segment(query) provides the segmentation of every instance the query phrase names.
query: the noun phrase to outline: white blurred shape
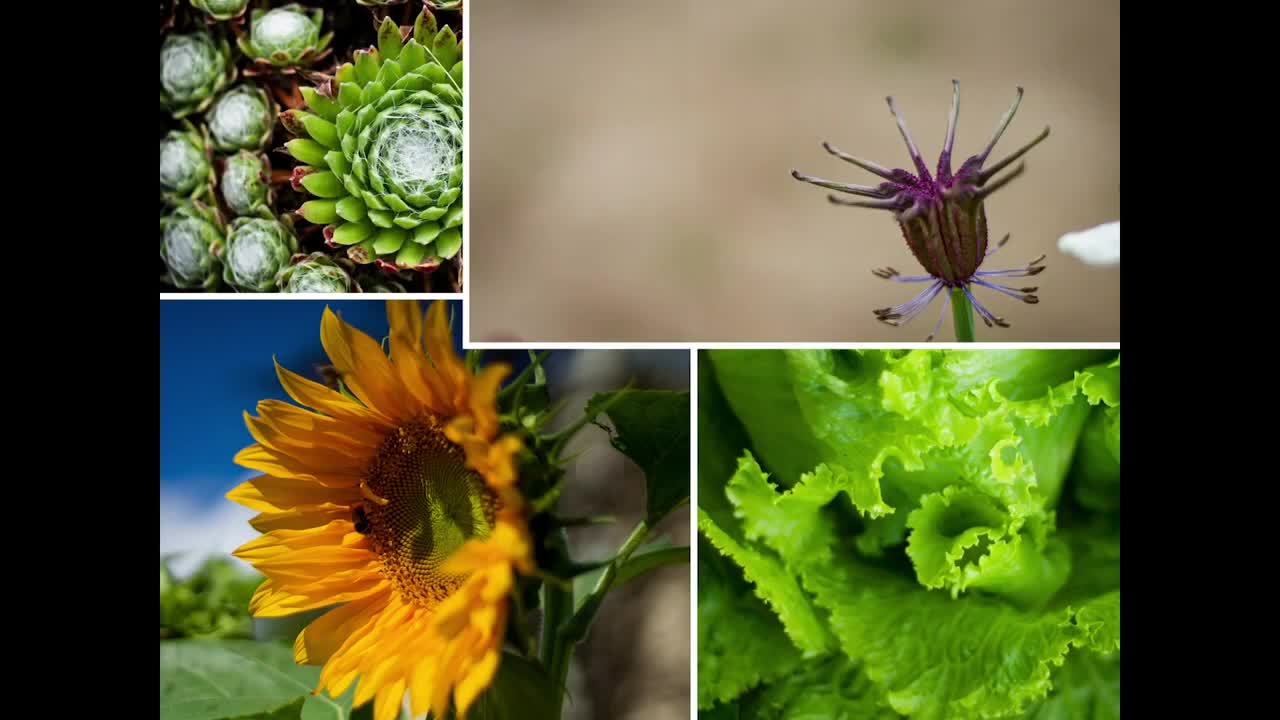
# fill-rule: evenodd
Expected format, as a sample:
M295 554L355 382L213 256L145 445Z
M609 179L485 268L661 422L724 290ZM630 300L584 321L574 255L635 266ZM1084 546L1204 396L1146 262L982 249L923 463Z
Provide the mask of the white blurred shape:
M209 502L198 502L186 494L174 490L165 491L163 482L160 498L160 555L173 555L169 561L170 570L177 578L186 577L196 570L210 555L229 557L232 550L259 535L247 522L257 513L223 498ZM248 568L248 564L233 558L234 562Z
M1078 259L1087 264L1094 265L1120 265L1120 221L1114 221L1086 230L1064 234L1058 241L1059 250Z

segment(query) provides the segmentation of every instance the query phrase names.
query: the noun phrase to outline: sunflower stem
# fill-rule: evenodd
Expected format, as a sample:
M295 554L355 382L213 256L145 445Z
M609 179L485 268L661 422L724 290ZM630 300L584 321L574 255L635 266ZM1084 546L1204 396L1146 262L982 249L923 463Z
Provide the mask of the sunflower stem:
M974 342L975 338L974 327L973 309L967 295L962 288L952 288L951 295L956 342Z
M606 595L617 577L619 569L642 544L649 534L650 526L646 521L640 521L596 582L595 586L578 604L578 609L565 621L556 634L556 640L559 650L553 654L554 664L546 666L556 688L566 688L569 665L576 646L585 638L594 616L601 606ZM563 691L557 697L555 717L560 717Z

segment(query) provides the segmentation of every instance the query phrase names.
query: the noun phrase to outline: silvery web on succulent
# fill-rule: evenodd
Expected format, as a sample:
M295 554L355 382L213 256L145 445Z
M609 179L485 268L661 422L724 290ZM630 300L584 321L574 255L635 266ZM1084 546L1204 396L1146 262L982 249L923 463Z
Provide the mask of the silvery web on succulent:
M160 0L160 291L251 292L462 292L462 10L460 2L345 0ZM261 232L231 234L249 218Z

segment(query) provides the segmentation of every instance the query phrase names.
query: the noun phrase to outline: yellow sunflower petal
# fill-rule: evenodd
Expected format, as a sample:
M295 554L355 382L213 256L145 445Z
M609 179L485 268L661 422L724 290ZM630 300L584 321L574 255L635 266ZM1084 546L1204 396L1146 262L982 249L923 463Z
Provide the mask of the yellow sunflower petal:
M484 652L480 659L472 665L456 686L454 696L454 701L459 715L463 717L477 697L490 685L499 665L501 651L491 648Z
M405 687L405 681L402 677L388 687L381 688L374 705L374 720L397 720L400 714Z
M391 326L390 344L392 362L403 385L420 405L438 415L451 414L445 398L438 394L439 386L432 388L426 380L434 372L423 352L421 320L416 309L416 302L402 301L389 301L387 305L388 318Z
M357 600L385 591L388 584L380 575L369 573L358 580L345 577L338 581L314 583L307 585L290 585L287 589L270 578L259 587L250 602L250 611L256 617L280 617Z
M261 475L244 482L226 494L227 499L259 512L281 512L300 505L321 505L327 503L349 506L359 501L360 495L357 487L341 488L330 488L311 481L275 477L270 475Z
M447 317L447 303L437 300L429 308L427 314L425 339L426 349L437 372L438 376L443 382L446 400L455 408L464 407L467 387L467 371L465 365L455 352L452 336Z
M323 316L321 330L322 345L338 373L350 391L367 406L378 410L387 416L399 421L407 419L413 413L397 391L400 386L393 366L377 341L342 321L326 306Z
M262 446L277 455L290 458L300 465L341 473L362 473L372 452L353 452L348 448L333 448L334 443L322 435L295 430L282 431L266 421L254 417L246 411L244 415L245 424L253 438Z
M377 615L385 606L390 589L387 585L383 591L346 604L327 613L311 623L297 636L294 646L295 661L299 664L324 665L352 633L362 626L375 620Z
M263 534L281 530L304 530L320 527L335 521L343 520L350 523L351 507L347 505L322 504L320 505L301 505L278 512L262 512L249 520L249 525Z
M394 426L393 420L377 410L360 405L343 395L319 383L307 379L284 368L276 362L277 375L283 388L296 402L333 417L347 420L375 430L384 430Z
M317 434L333 444L356 448L376 448L382 439L383 433L370 431L365 424L318 414L283 401L275 400L263 400L258 403L256 409L261 419L283 430L287 429Z
M469 405L471 414L475 419L477 433L486 439L490 439L495 436L498 428L498 417L496 407L496 398L502 382L510 372L510 366L500 363L495 363L482 369L473 379L469 396Z
M307 480L334 487L358 485L363 478L364 471L354 469L341 472L325 468L318 468L302 461L280 454L258 444L254 444L243 449L233 458L238 465L277 477Z

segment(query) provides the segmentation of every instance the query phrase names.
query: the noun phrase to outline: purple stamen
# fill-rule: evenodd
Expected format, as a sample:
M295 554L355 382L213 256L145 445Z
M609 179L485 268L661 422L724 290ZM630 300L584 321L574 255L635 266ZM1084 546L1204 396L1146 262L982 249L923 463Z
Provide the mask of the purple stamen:
M976 192L976 197L983 200L1002 188L1025 171L1025 163L1019 163L1011 172L993 183L985 186Z
M903 171L889 169L872 162L847 154L827 142L822 142L823 147L831 154L839 158L890 181L901 182Z
M944 296L942 311L939 317L939 319L933 330L926 339L926 342L930 342L938 333L946 317L951 295L948 291Z
M931 178L924 160L918 149L914 143L908 130L904 119L897 109L893 97L885 97L889 107L897 123L899 129L908 147L910 155L920 174L920 177L926 182L931 182Z
M795 179L829 189L872 198L885 198L889 193L878 187L848 184L830 181L807 175L793 169L792 175Z
M1009 323L1002 317L997 316L980 303L972 293L967 286L961 287L974 308L988 328L994 325L1004 328L1010 327Z
M900 305L889 308L876 309L874 313L879 320L895 326L899 326L908 322L932 302L937 295L945 286L940 280L918 294L910 300Z
M882 200L868 201L857 201L847 200L830 194L827 199L833 204L874 209L899 210L901 209L906 200L898 196L887 198Z
M1020 104L1024 92L1023 88L1020 86L1016 88L1016 95L1015 99L1010 107L1002 117L992 137L982 153L978 156L980 163L985 161L996 144L1010 123Z
M1006 233L1006 235L993 247L985 253L985 257L989 257L995 254L1000 249L1006 245L1009 240L1011 235L1010 233ZM983 274L980 270L977 274Z
M1047 125L1038 136L1018 150L1011 154L994 165L983 170L978 176L978 184L981 185L986 183L993 176L1026 153L1049 136L1051 130Z
M951 160L958 118L960 90L958 80L953 80L953 101L949 116L946 136L937 167L938 179L941 183L951 180Z
M1027 290L1021 290L993 283L990 283L980 278L975 278L973 282L1029 304L1036 304L1039 300L1033 293L1036 288L1032 288Z

